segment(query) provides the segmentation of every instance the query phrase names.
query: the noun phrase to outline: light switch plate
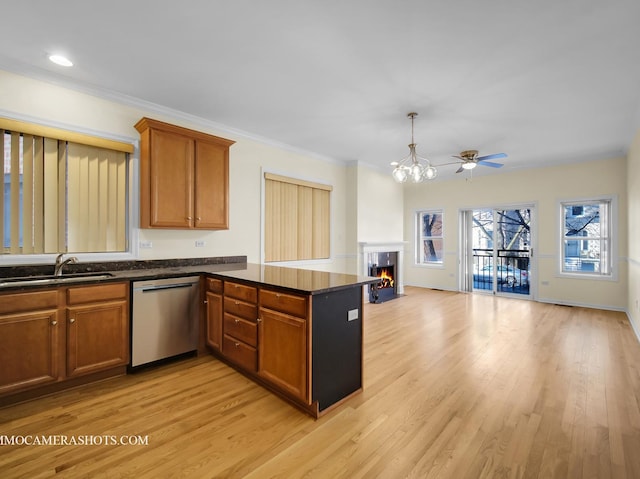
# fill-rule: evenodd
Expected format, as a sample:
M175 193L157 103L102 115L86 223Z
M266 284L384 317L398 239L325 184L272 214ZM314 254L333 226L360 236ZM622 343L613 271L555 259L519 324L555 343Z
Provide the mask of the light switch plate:
M139 247L142 249L151 249L153 246L151 241L140 241L139 243Z
M359 316L359 312L358 309L348 310L348 321L350 321L357 320Z

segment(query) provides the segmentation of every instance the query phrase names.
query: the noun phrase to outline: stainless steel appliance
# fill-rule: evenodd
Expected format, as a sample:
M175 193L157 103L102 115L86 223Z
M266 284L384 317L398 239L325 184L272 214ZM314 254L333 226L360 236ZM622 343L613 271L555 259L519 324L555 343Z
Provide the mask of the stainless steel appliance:
M199 280L198 276L141 281L132 282L132 335L131 368L196 350L198 342Z

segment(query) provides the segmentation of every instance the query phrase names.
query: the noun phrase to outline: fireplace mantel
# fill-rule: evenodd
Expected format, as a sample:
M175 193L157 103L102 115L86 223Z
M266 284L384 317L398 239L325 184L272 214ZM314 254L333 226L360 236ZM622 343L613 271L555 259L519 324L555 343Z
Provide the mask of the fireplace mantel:
M397 292L399 295L404 293L403 269L404 265L404 250L405 246L408 242L401 241L399 242L360 242L361 271L364 276L368 276L369 267L367 257L368 253L395 252L397 253L397 266L396 270Z

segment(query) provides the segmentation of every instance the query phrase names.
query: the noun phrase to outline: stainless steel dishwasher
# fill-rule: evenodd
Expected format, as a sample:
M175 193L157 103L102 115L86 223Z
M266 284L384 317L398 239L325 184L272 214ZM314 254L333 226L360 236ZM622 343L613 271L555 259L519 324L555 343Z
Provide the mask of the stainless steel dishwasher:
M196 350L198 343L199 276L141 281L133 281L132 286L132 337L131 368Z

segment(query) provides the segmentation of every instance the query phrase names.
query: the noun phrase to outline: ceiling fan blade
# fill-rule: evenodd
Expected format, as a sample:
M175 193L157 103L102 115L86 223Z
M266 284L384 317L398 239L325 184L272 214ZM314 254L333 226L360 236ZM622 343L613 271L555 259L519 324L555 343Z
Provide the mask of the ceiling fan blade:
M499 168L503 166L503 164L499 163L491 162L480 160L478 160L478 164L494 168Z
M507 158L507 154L503 153L495 153L497 154L492 154L483 156L477 158L478 161L482 161L486 160L495 159Z
M460 172L464 171L464 168L462 166L454 173L460 173Z

